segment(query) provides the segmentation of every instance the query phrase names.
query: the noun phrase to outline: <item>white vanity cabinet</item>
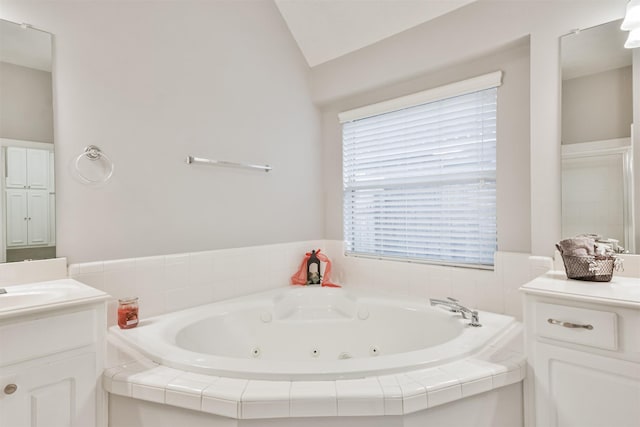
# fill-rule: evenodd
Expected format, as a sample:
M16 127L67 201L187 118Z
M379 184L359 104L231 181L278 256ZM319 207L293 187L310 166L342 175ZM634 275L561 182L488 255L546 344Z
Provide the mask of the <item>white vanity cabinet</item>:
M106 326L104 301L75 304L61 304L62 308L48 309L4 318L0 316L0 427L104 427L104 409L105 396L99 383L104 365L104 333Z
M614 277L611 283L597 283L568 280L563 272L550 272L520 288L525 293L525 330L526 348L529 367L525 400L528 427L640 427L640 279Z

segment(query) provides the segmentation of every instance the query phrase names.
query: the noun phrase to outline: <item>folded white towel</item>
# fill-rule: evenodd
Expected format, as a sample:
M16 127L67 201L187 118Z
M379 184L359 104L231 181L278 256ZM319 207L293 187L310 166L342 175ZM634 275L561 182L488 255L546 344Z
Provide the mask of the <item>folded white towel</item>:
M577 237L573 238L567 239L561 241L556 244L556 248L564 255L569 256L591 256L595 255L595 240L591 238L583 237Z

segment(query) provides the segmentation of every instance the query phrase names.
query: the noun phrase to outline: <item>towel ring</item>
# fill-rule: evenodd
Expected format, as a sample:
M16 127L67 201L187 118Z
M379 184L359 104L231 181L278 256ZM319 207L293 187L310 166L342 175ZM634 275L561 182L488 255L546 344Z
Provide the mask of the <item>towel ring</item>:
M81 154L77 156L74 163L76 171L78 175L85 183L92 184L104 183L108 181L112 176L114 171L114 164L111 160L105 153L100 150L100 148L94 145L88 145ZM108 162L109 166L108 172L105 178L97 180L93 180L88 178L80 172L79 163L84 156L91 161L95 161L100 159L104 159Z

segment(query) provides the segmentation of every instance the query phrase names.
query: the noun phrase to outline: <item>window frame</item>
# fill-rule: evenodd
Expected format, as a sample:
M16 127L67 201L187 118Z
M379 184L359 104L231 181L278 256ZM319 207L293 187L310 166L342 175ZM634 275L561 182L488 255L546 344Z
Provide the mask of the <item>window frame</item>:
M496 110L493 120L496 120L495 153L493 159L495 165L497 158L497 120L498 88L502 82L502 70L420 92L370 105L365 106L339 113L338 117L343 128L342 152L345 159L345 150L344 123L352 122L431 103L486 90L496 88L495 100ZM452 259L447 260L438 258L418 257L408 256L409 252L405 252L405 256L395 256L386 254L361 252L350 250L348 241L346 209L347 203L347 192L355 190L347 186L345 175L346 166L343 161L343 198L342 202L343 216L343 241L345 245L345 255L357 257L400 261L409 262L492 270L494 266L494 256L491 257L491 263L487 262L486 251L484 261L477 263ZM493 209L497 214L497 193L494 188ZM495 246L493 254L497 251L497 223L495 229ZM493 183L497 177L497 164L493 170ZM427 190L428 184L422 183L423 188ZM409 242L405 236L405 244Z

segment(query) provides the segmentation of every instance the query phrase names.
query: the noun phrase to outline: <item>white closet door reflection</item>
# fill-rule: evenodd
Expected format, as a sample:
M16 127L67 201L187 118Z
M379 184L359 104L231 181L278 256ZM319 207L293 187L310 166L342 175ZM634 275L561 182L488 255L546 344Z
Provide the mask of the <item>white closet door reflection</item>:
M630 249L630 233L628 194L631 185L628 167L630 151L628 145L624 146L626 139L619 140L573 144L563 147L562 172L562 224L563 238L585 233L595 233L607 238L617 239L624 248ZM612 148L612 144L619 147Z

